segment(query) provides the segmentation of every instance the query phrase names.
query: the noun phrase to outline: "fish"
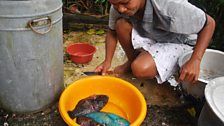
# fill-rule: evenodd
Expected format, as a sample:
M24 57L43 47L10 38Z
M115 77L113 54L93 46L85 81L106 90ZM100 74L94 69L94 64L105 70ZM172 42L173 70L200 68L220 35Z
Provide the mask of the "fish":
M77 117L85 115L92 112L100 111L107 103L109 99L110 98L106 95L92 95L90 96L80 100L76 106L72 111L68 111L68 115L73 119Z
M84 115L89 118L91 118L97 122L103 125L108 126L130 126L130 122L129 122L125 119L115 114L108 112L94 112Z
M102 124L101 124L97 122L91 118L83 116L79 117L76 118L76 123L80 125L81 126L107 126Z

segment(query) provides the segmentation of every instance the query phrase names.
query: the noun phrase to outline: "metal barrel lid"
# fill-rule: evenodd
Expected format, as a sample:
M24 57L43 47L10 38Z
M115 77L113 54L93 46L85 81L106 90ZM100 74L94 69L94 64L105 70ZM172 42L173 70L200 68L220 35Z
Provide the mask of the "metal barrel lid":
M205 88L205 97L208 104L217 117L224 123L224 75L223 77L219 77L211 80L212 81L209 81Z

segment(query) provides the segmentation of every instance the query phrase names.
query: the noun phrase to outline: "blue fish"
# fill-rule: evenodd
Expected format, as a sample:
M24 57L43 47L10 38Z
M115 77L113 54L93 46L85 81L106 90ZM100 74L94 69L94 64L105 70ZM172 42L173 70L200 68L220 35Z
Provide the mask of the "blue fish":
M109 126L129 126L130 124L127 120L117 115L112 113L102 112L94 112L90 113L84 116L91 118L97 122L104 125Z

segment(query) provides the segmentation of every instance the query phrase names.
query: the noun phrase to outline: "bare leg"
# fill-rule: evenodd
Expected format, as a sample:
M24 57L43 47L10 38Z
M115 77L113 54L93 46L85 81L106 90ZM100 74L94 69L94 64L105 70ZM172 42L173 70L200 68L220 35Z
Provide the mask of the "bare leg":
M158 73L157 70L156 65L153 58L152 58L151 54L145 51L142 51L133 62L131 65L132 72L136 77L145 79L149 79L149 78L151 79L155 77Z
M127 62L121 65L116 67L114 70L115 74L119 74L117 75L123 74L131 70L130 68L132 61L136 58L137 54L132 45L131 40L132 27L131 23L129 23L126 19L122 18L120 19L118 19L116 23L116 31L120 44L125 52L126 56L127 56L128 60Z

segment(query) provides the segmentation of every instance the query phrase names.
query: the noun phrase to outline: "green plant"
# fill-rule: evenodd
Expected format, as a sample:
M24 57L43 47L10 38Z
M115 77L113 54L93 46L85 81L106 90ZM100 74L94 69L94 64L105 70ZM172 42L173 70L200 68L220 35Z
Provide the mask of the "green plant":
M108 0L95 0L95 3L104 3L108 2Z
M109 10L108 11L109 5L109 1L107 0L95 0L95 3L99 3L103 5L104 7L104 14L107 15Z
M108 9L110 4L109 4L108 0L62 0L64 9L68 10L68 12L70 8L68 8L72 5L73 5L77 6L79 11L82 13L94 14L99 15L108 15L109 9Z

